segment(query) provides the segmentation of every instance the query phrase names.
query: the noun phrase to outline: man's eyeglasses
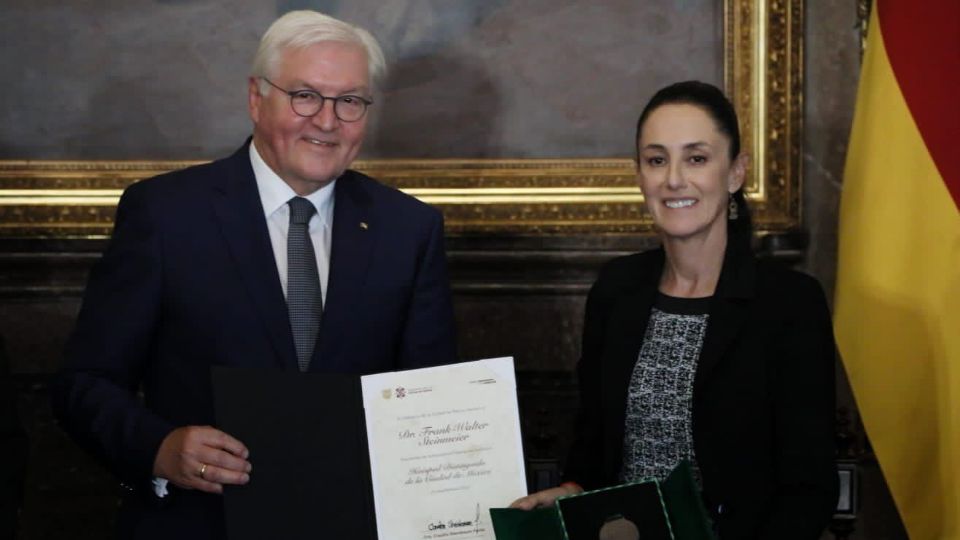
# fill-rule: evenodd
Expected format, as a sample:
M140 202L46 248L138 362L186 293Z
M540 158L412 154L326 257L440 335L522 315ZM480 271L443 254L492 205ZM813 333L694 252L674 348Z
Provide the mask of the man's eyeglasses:
M312 117L319 113L327 99L333 102L335 117L344 122L354 122L360 120L366 112L368 107L374 102L357 95L345 95L333 97L324 96L315 91L307 89L290 91L278 86L265 77L259 77L275 88L289 95L291 107L296 114L303 117Z

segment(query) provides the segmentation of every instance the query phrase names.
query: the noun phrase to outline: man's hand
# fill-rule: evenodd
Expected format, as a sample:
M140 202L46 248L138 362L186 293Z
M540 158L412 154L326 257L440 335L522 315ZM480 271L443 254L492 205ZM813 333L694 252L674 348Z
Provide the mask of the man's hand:
M221 431L209 426L186 426L172 430L162 442L154 462L153 472L155 476L166 479L183 489L194 489L217 494L222 493L224 484L247 484L252 466L248 461L249 451L240 441Z
M570 483L540 491L518 499L511 504L509 508L515 508L525 510L530 510L552 506L557 498L582 492L582 488Z

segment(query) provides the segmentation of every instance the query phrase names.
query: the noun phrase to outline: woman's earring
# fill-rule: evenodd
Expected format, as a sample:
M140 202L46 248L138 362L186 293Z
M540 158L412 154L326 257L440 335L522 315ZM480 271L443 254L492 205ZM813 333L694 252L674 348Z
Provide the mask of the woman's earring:
M732 221L738 219L738 206L733 194L729 194L728 215L728 219Z

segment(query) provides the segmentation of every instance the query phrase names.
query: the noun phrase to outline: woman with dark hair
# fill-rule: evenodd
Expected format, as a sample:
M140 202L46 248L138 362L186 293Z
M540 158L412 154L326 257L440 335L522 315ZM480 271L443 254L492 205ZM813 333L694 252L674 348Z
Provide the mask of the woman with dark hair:
M613 260L603 268L587 299L581 357L578 366L581 410L562 485L521 498L512 506L527 509L552 504L557 497L617 484L655 478L661 480L683 459L691 463L703 497L720 538L817 539L827 524L837 499L837 477L834 462L834 345L829 312L822 289L814 279L770 261L756 259L751 251L751 220L742 190L748 159L742 152L735 109L717 87L691 80L669 86L656 93L639 116L636 141L638 181L663 247Z

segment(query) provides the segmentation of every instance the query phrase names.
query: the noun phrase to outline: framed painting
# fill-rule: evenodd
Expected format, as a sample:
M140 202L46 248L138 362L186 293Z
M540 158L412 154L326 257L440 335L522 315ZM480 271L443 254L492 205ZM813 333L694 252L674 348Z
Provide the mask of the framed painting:
M700 0L596 3L577 1L472 0L455 4L426 0L389 3L357 1L317 7L370 28L383 41L393 68L384 93L384 113L373 121L366 152L354 167L442 209L450 236L629 235L651 231L635 179L632 142L635 117L653 89L681 78L699 78L722 85L739 112L744 146L753 159L745 190L761 233L796 229L801 223L801 141L803 92L803 0ZM233 70L231 85L244 78L244 65L212 66L198 82L189 68L169 73L154 60L122 58L118 62L152 69L125 79L87 71L75 74L77 82L57 84L83 92L90 78L106 78L84 106L102 108L91 122L61 141L55 125L73 110L34 89L14 95L0 111L0 174L0 238L97 239L110 235L115 207L123 188L137 180L224 155L219 149L192 152L190 143L143 159L125 143L142 137L144 147L154 149L152 138L165 136L171 141L189 140L189 133L239 142L248 130L241 104L228 122L230 137L204 132L210 122L191 123L189 106L176 127L163 124L179 110L176 100L210 109L202 100L223 90L218 70ZM24 76L14 87L24 89L42 68L17 66L12 50L0 62ZM183 50L183 58L201 58L218 43L201 41ZM306 2L286 1L259 15L267 24L279 11L307 6ZM50 113L49 125L23 131L33 121L27 111ZM263 29L251 22L234 29L250 43ZM138 115L148 118L131 132L110 131L111 126L128 127ZM160 2L168 10L198 9L184 2ZM142 79L133 100L124 89ZM226 45L219 53L235 58L238 51ZM148 32L125 24L125 33ZM41 103L21 105L19 101L39 98ZM206 36L200 23L194 35ZM96 50L86 52L96 62Z

